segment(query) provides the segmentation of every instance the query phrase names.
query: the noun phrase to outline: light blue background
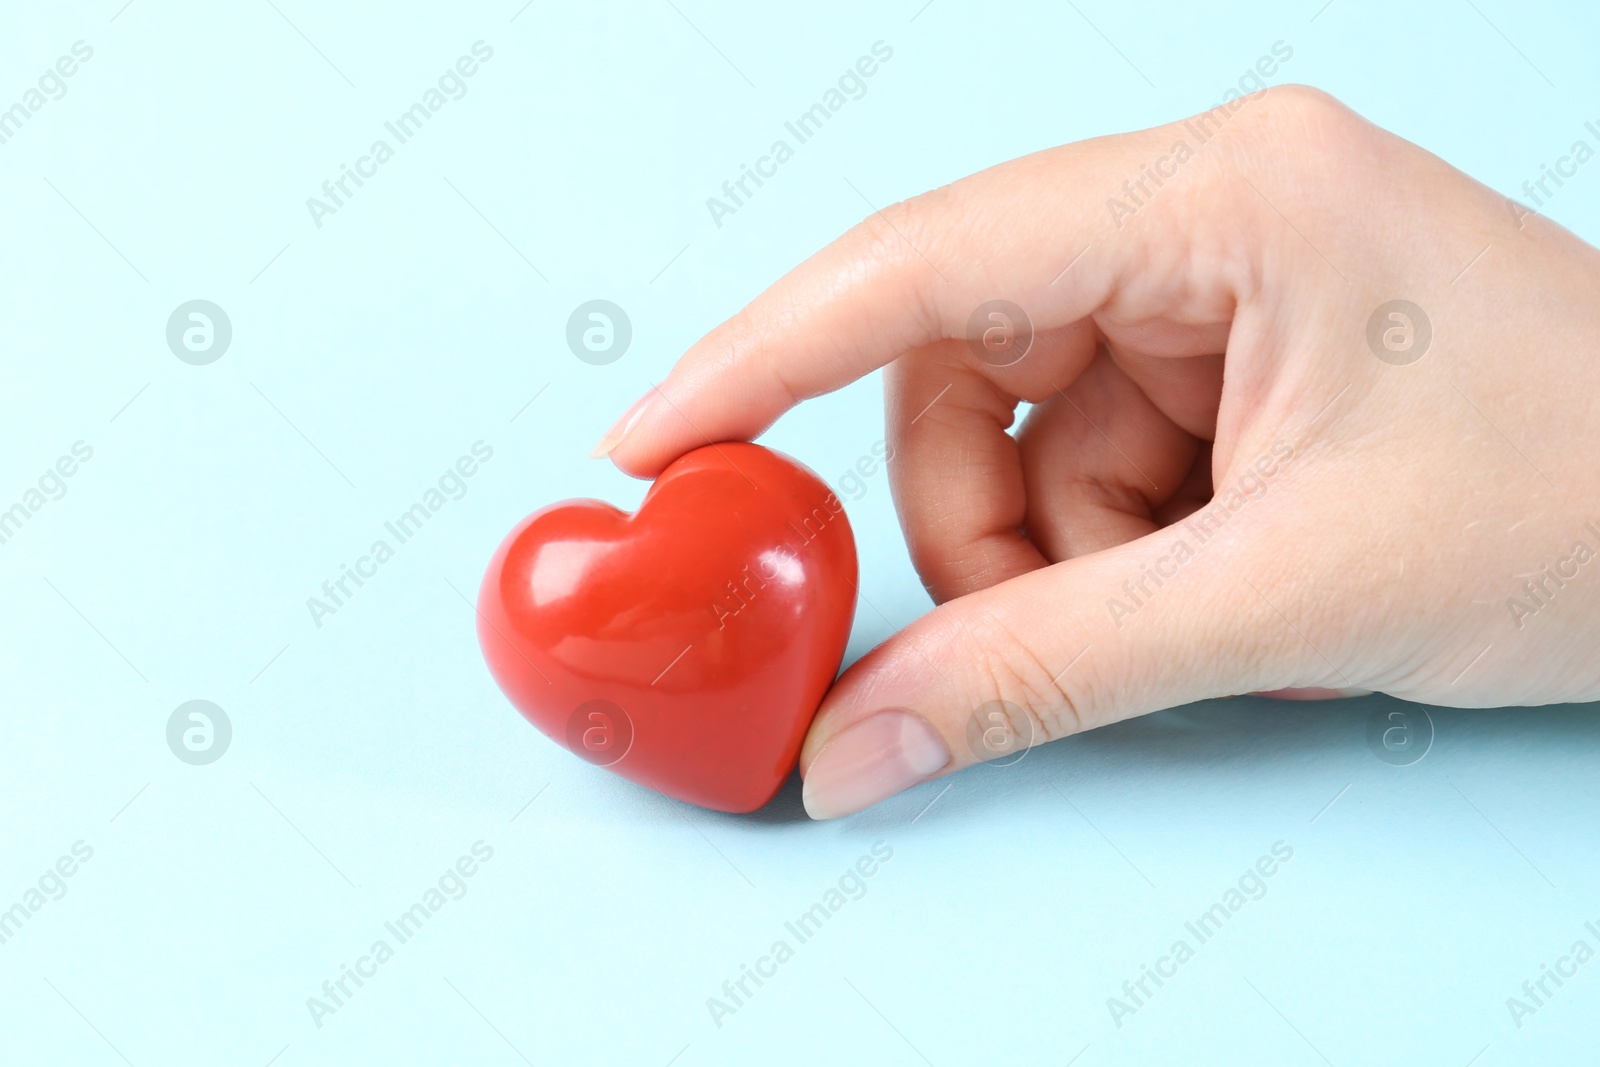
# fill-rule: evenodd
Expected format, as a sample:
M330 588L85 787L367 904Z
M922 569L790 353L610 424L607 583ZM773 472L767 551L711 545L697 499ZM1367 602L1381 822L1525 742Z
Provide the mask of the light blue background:
M1172 711L1049 746L1010 768L980 767L834 824L804 820L795 783L756 817L722 817L655 796L576 760L527 726L500 697L479 658L467 596L502 533L533 507L574 494L634 505L645 487L584 456L603 430L687 345L869 209L1042 146L1163 122L1210 106L1278 39L1295 53L1275 79L1312 82L1510 195L1600 118L1594 61L1600 18L1577 3L1431 3L1041 4L962 0L801 4L466 2L410 5L96 0L93 4L8 6L0 33L0 106L9 105L80 38L95 55L0 152L0 508L11 505L80 438L95 456L1 551L0 909L81 839L95 855L0 951L0 1062L97 1064L603 1063L1020 1063L1534 1064L1593 1058L1600 962L1591 963L1518 1031L1504 1002L1600 920L1595 719L1590 708L1434 714L1438 737L1421 763L1394 768L1368 750L1365 726L1381 699L1328 707L1234 700ZM880 472L850 507L865 580L851 658L926 609ZM316 629L304 603L480 438L495 457L343 610ZM895 50L868 87L719 230L703 203L880 39ZM480 38L495 58L337 214L314 226L304 203ZM871 379L791 413L765 438L835 481L882 436L878 383ZM480 838L495 856L343 1009L314 1026L305 1003ZM1115 1026L1105 1004L1279 839L1294 859L1137 1014ZM735 1015L715 1026L705 1005L878 840L894 858ZM627 308L635 340L616 364L587 366L564 347L567 314L595 296ZM167 716L193 698L215 700L233 720L233 745L218 763L193 768L166 748ZM235 336L222 360L195 368L166 349L167 316L194 297L225 307ZM1600 166L1563 188L1547 212L1590 240L1600 237Z

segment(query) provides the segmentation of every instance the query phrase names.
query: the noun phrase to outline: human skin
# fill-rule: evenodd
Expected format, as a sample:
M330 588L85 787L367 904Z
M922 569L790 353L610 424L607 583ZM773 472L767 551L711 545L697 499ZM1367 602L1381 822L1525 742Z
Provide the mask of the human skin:
M978 708L1003 700L1010 733L1036 744L1192 700L1256 692L1312 697L1370 691L1451 708L1531 705L1600 699L1600 395L1600 253L1555 224L1524 209L1312 88L1284 85L1214 117L1203 146L1183 123L1040 151L876 212L697 342L596 448L629 474L646 477L706 441L753 439L793 405L883 367L892 490L911 557L936 605L841 674L819 711L801 754L805 807L815 818L842 816L981 758L968 730ZM965 340L973 310L996 297L1014 301L1032 320L1035 341L1020 360L1002 367ZM1368 340L1369 318L1397 298L1424 309L1433 338L1419 358L1380 359ZM1136 206L1123 188L1182 140L1198 150L1188 159ZM1204 544L1184 517L1233 490ZM1033 404L1016 435L1009 433L1019 400ZM1110 197L1137 209L1113 218Z

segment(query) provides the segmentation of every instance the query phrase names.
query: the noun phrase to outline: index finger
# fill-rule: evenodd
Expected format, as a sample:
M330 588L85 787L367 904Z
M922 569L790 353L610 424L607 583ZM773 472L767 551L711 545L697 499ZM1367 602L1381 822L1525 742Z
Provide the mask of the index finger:
M651 476L680 454L710 442L753 439L797 402L841 387L910 351L941 339L966 337L968 318L984 302L1003 297L1024 309L1037 332L1076 323L1118 296L1134 292L1130 314L1182 318L1185 304L1214 315L1221 278L1198 284L1188 269L1201 219L1188 205L1206 203L1212 228L1238 236L1238 213L1217 210L1208 195L1156 194L1148 178L1153 159L1169 158L1179 124L1057 147L992 167L948 186L878 210L800 265L691 347L664 380L630 409L595 449L632 475ZM1186 164L1183 179L1192 191L1218 185L1220 150L1212 147L1209 158ZM997 383L1024 397L1040 379L1031 367L984 368ZM1128 206L1130 195L1142 205L1122 216L1113 202ZM1128 188L1130 178L1151 195L1147 201Z

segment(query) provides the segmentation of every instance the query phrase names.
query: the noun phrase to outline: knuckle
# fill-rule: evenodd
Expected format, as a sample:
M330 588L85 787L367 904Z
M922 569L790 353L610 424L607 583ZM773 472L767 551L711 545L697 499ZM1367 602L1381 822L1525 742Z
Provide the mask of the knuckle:
M847 255L854 261L854 268L876 276L880 283L889 283L883 300L891 302L913 321L919 334L929 337L946 336L946 328L933 293L933 281L939 273L934 264L940 261L939 249L948 242L949 213L947 186L878 208L874 209L852 229L845 243Z
M891 234L896 240L913 248L920 248L936 239L936 229L946 217L944 206L948 195L946 186L917 194L892 204L877 213L891 230Z
M1362 119L1331 94L1314 87L1298 84L1287 84L1266 90L1260 104L1252 108L1257 153L1276 168L1286 165L1325 175L1327 167L1337 158L1344 158L1361 143L1366 125Z
M909 231L914 228L917 211L908 199L871 210L854 229L858 254L871 261L894 263L902 261L909 252L907 242L916 240Z
M937 261L936 247L945 243L942 235L951 215L946 207L949 187L941 187L872 210L856 227L861 243L869 254L886 263L932 271L928 261Z
M985 616L971 632L981 670L977 679L979 706L994 704L1005 708L1009 719L1027 718L1010 724L1020 736L1030 738L1032 744L1040 744L1082 732L1087 726L1085 711L1089 705L1089 696L1079 681L1070 681L1062 675L1065 663L1053 666L1003 620Z
M1319 88L1301 83L1286 83L1267 90L1266 98L1275 114L1282 116L1292 116L1315 123L1334 121L1340 116L1349 114L1348 109L1333 95Z
M1375 175L1385 171L1382 134L1326 91L1293 83L1271 87L1251 96L1235 98L1193 118L1190 124L1218 132L1212 139L1219 147L1207 168L1212 181L1204 195L1221 197L1228 207L1253 223L1227 232L1243 243L1228 245L1252 271L1246 287L1253 290L1263 282L1262 267L1253 253L1263 235L1285 240L1305 238L1320 250L1329 241L1341 241L1366 205L1364 197ZM1328 181L1328 174L1340 174L1343 180L1337 195ZM1298 248L1297 255L1315 254Z

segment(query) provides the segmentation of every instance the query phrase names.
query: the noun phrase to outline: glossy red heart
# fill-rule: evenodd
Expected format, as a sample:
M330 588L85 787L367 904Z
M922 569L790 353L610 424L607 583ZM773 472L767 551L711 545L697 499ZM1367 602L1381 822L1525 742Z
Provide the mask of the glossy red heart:
M794 768L803 737L842 660L853 619L857 574L854 540L840 500L813 472L786 456L749 443L723 443L692 451L665 468L634 515L595 500L566 501L542 509L521 522L501 544L484 575L478 606L480 644L491 672L512 703L542 732L586 760L672 797L725 812L748 812L768 803Z

